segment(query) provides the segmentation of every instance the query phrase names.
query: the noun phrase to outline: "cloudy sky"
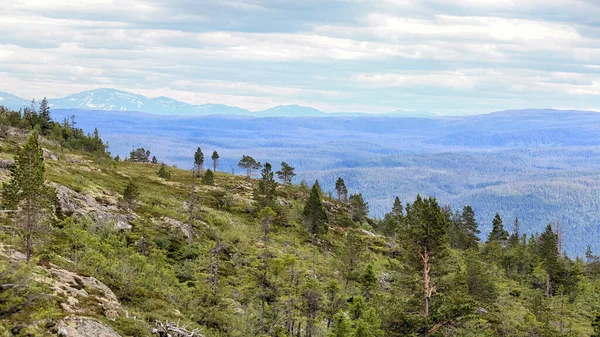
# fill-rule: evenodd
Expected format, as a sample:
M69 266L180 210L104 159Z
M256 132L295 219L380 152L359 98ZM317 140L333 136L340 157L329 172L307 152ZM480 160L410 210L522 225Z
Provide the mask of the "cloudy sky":
M80 91L103 87L122 89L153 97L163 95L191 103L220 103L258 110L282 104L310 105L325 111L387 112L393 110L426 110L444 114L468 114L520 108L570 108L600 110L600 1L595 0L54 0L0 0L0 90L26 98L45 96L60 97Z

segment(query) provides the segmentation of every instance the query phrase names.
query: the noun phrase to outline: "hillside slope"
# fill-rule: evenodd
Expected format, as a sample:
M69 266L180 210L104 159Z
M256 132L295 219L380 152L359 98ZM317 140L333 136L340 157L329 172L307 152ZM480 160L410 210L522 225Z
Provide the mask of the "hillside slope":
M329 230L312 241L303 212L310 191L307 186L277 186L276 217L267 221L256 209L257 180L216 172L213 184L201 184L202 179L195 179L196 209L190 213L192 178L190 171L170 168L170 179L158 178L156 164L115 161L100 154L63 149L52 139L43 141L47 179L57 188L57 201L52 229L36 249L34 263L24 263L17 250L21 245L11 230L2 232L1 285L30 282L25 292L5 292L0 295L4 304L33 302L14 312L0 311L0 330L3 335L120 336L152 336L154 329L179 327L206 336L325 336L332 332L340 336L412 336L429 331L431 336L500 336L507 333L513 336L553 335L591 336L591 314L600 307L600 279L594 266L567 260L561 262L563 276L557 279L552 298L544 298L544 274L535 239L500 249L492 243L473 251L451 249L434 264L433 275L437 289L432 296L430 321L423 321L421 280L414 252L405 246L404 231L396 232L393 217L381 222L367 219L348 204L325 198ZM0 160L14 157L27 132L10 128L8 136L0 140ZM141 189L131 209L123 201L123 191L130 181ZM5 228L14 228L15 222L6 217L1 220ZM0 169L0 182L11 177L6 169ZM381 234L391 231L398 233L387 237Z

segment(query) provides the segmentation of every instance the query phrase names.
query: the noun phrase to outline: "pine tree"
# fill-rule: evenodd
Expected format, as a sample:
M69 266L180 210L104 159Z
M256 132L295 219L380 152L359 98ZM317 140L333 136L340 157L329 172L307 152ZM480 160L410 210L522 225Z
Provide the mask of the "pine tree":
M204 156L202 151L200 147L199 146L194 154L194 170L199 177L200 173L203 169L204 160Z
M276 174L277 174L279 179L281 179L283 184L289 184L291 183L294 176L297 176L294 172L295 168L290 166L286 162L282 162L281 165L282 166L281 170L277 171Z
M215 172L217 171L218 161L219 159L219 155L216 150L214 151L213 152L211 158L213 162L213 171Z
M338 201L345 201L347 197L347 193L348 191L344 181L341 177L338 177L338 178L336 182L335 189L337 193L338 197Z
M493 224L492 230L489 235L487 243L488 242L495 241L501 244L504 244L507 240L509 235L508 233L504 228L502 219L498 213L496 213L493 222L492 226Z
M202 178L202 181L204 185L214 185L214 175L212 171L213 170L207 169Z
M435 198L422 199L419 194L412 205L408 204L406 210L407 231L406 236L407 252L416 252L417 259L413 259L417 267L421 270L424 301L424 315L427 322L430 312L430 305L432 294L436 291L436 286L431 277L431 268L443 258L447 251L447 239L446 230L448 226L448 218L442 211Z
M254 192L254 200L256 201L258 209L268 207L275 208L276 192L276 187L277 185L274 179L274 175L271 164L267 162L264 167L261 173L261 178L258 182L257 188Z
M29 136L16 156L14 165L10 168L10 180L2 185L2 193L3 207L12 210L16 210L16 217L15 222L18 226L18 232L24 241L27 260L31 260L35 242L41 235L46 228L45 223L52 209L53 202L56 198L56 190L46 184L43 152L39 142L38 134L35 130Z
M243 155L242 159L238 162L238 166L246 170L247 179L249 180L251 177L253 171L259 169L262 165L253 158L249 156L245 155Z
M557 243L558 239L557 234L553 232L551 224L546 227L545 232L541 234L539 244L539 254L542 260L542 265L546 273L546 296L549 297L552 295L551 286L552 279L555 277L556 272L558 268L558 260L559 256Z

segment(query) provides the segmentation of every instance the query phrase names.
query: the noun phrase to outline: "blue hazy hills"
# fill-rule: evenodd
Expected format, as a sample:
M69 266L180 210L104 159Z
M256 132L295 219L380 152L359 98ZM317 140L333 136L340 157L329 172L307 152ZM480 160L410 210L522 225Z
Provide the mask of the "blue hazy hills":
M344 178L351 193L361 193L369 203L371 215L380 217L391 208L394 197L399 196L403 202L411 202L417 194L436 196L441 204L449 204L455 210L469 204L474 207L483 238L487 237L495 211L501 215L508 231L518 215L524 232L528 234L543 230L548 223L562 222L565 246L570 255L583 255L588 244L597 253L600 249L600 113L579 111L549 110L506 111L474 116L441 117L418 111L415 118L404 115L327 114L305 107L299 107L308 113L293 118L295 106L274 108L274 112L255 117L257 112L230 113L220 112L177 115L177 108L160 114L137 112L119 103L117 99L107 101L72 98L51 101L53 116L57 121L75 114L78 126L91 133L96 126L104 139L108 141L113 155L127 156L133 147L146 147L161 161L184 168L191 168L193 153L199 145L206 155L217 149L220 155L220 170L230 172L234 169L241 172L236 165L242 155L251 155L263 163L269 161L278 169L282 160L296 167L298 176L295 182L305 179L310 183L318 178L325 191L332 191L338 175ZM21 101L17 96L0 94L2 104ZM142 109L150 104L140 99ZM131 96L127 96L126 102L132 102Z

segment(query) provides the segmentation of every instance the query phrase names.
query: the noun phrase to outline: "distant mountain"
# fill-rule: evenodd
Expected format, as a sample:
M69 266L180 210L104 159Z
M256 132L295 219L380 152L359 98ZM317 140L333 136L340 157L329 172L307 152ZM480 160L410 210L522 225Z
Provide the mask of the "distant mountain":
M327 113L321 111L315 108L297 105L282 105L262 111L255 112L254 115L258 117L318 117L327 115Z
M29 100L26 100L16 96L4 92L0 92L0 105L4 106L11 109L16 110L22 109L24 106L28 106L30 102Z
M50 106L55 109L80 109L99 110L122 111L137 111L163 115L202 115L225 114L249 114L249 111L241 108L218 104L214 104L194 105L182 102L163 96L155 98L149 98L145 96L115 89L110 89L102 88L83 92L62 98L49 99Z

